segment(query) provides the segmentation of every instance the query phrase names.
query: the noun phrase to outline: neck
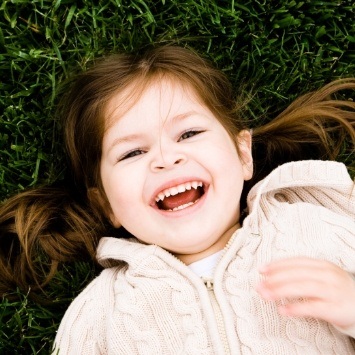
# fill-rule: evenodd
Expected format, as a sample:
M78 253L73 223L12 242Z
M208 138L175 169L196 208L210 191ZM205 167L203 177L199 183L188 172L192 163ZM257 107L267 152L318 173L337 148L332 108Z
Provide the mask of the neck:
M230 228L212 245L206 249L194 254L175 254L175 256L187 265L191 264L192 263L205 258L225 248L228 242L235 231L240 228L240 226L239 221L238 223L234 225Z

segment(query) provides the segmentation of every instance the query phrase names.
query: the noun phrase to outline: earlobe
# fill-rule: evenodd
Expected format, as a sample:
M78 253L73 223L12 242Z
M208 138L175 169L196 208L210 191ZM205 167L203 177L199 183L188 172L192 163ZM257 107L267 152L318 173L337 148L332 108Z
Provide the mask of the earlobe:
M115 228L117 228L121 227L121 225L113 213L109 203L106 198L102 194L98 188L89 188L87 192L87 195L91 206L96 213L100 214L105 216Z
M252 146L252 136L250 131L248 130L244 130L240 131L237 137L238 147L238 151L243 168L244 178L244 180L249 180L252 178L253 174L253 169Z

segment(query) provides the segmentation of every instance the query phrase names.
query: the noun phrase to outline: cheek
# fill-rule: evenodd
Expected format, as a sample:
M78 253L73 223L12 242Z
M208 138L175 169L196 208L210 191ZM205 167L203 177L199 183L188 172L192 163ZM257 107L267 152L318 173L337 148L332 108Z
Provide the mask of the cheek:
M120 171L115 171L103 182L105 191L110 204L114 219L121 224L124 224L126 219L132 218L140 207L142 203L143 182L142 175L136 171L132 171L129 169L123 169Z
M208 154L207 158L209 162L215 166L215 170L220 173L230 175L229 170L233 171L233 173L240 172L242 171L242 165L235 147L231 142L229 145L218 145L220 146L215 145L215 149Z
M233 146L233 150L226 151L224 156L218 163L218 168L216 169L220 183L218 184L219 188L223 190L224 194L227 194L227 203L234 206L235 204L239 205L239 201L244 184L245 177L243 165L239 158L239 157Z

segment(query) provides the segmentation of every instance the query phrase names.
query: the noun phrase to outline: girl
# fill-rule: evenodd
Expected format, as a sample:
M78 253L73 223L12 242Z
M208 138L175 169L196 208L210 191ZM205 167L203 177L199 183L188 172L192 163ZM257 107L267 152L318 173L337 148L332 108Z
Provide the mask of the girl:
M3 294L13 285L42 287L53 275L59 262L75 259L78 253L95 254L98 262L106 268L74 301L64 316L55 341L55 350L61 354L290 354L350 354L355 352L355 237L355 197L353 184L343 163L308 159L335 159L347 137L355 144L355 104L351 101L333 100L330 96L342 89L355 89L355 79L339 80L314 93L303 96L269 124L250 132L238 114L230 85L225 76L191 51L180 47L164 46L136 55L116 55L106 58L78 77L62 105L64 136L75 189L51 188L36 189L10 199L1 208L1 269ZM33 254L38 250L51 262L46 273L38 274L43 268Z

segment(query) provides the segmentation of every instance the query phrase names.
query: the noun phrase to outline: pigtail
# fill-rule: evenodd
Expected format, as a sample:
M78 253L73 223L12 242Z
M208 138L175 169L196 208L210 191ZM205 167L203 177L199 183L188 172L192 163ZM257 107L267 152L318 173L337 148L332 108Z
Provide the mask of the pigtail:
M73 197L73 192L62 186L58 187L53 186L36 188L19 194L9 199L0 206L0 294L11 298L11 293L18 288L23 292L32 295L36 298L56 273L62 263L83 260L94 260L95 251L98 241L98 237L102 232L101 223L93 214L89 207L81 202L77 202Z
M245 195L252 186L262 179L278 166L286 162L311 159L332 160L339 159L340 155L344 156L353 154L355 145L355 103L350 99L346 99L341 95L355 89L355 79L339 79L314 92L309 93L298 98L285 110L269 123L254 129L253 134L253 144L254 172L253 179L246 184Z

